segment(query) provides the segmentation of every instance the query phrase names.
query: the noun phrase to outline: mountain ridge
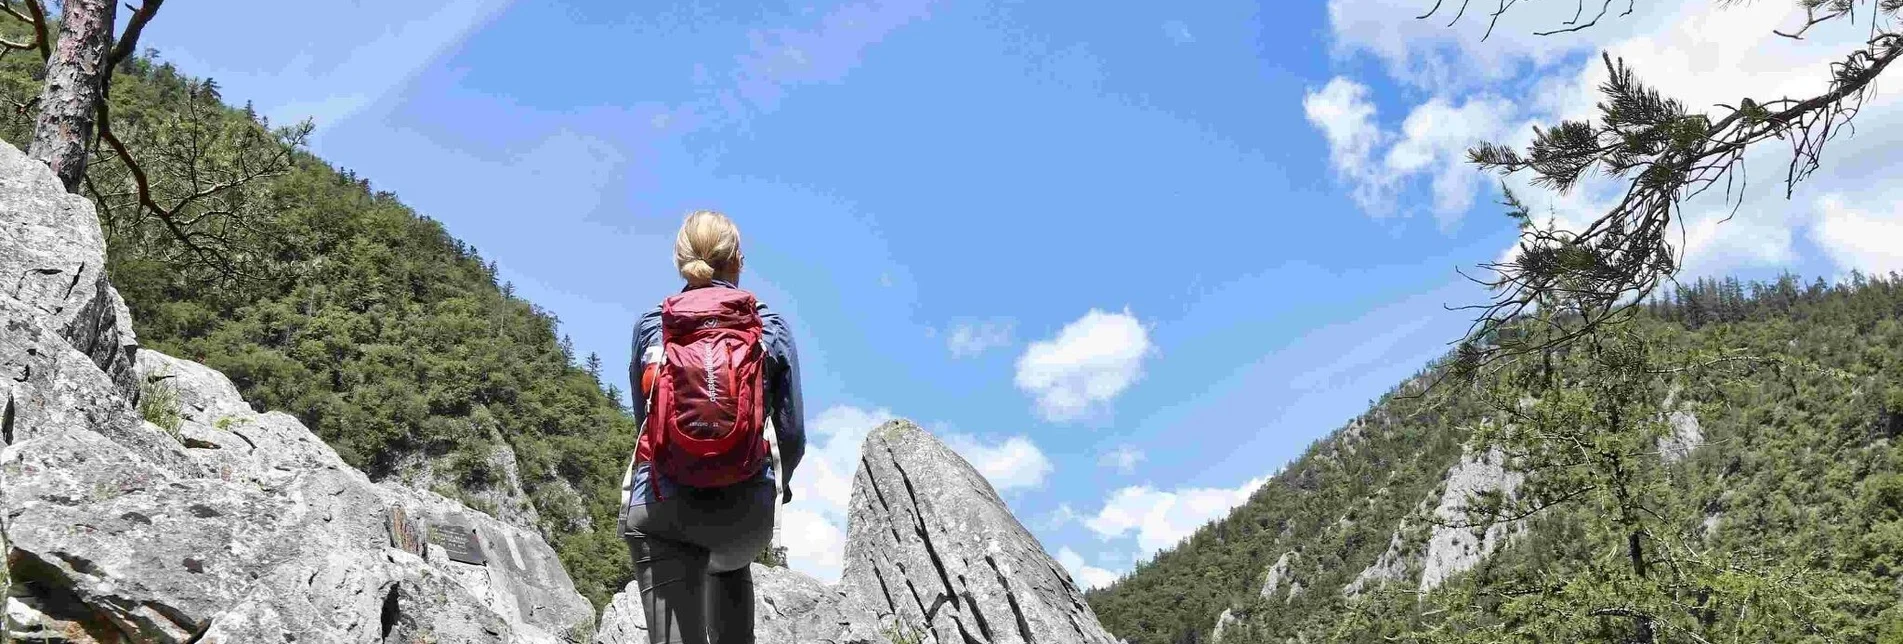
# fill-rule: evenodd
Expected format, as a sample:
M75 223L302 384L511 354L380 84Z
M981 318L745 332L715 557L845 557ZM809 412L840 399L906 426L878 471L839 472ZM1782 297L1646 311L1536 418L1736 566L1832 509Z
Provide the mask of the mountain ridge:
M1825 622L1852 640L1903 635L1900 611L1888 608L1903 598L1903 550L1894 489L1903 483L1903 451L1897 446L1903 403L1903 276L1853 276L1840 283L1802 283L1789 274L1769 284L1702 279L1645 306L1633 329L1671 355L1707 355L1718 350L1767 358L1754 368L1683 372L1665 398L1667 428L1652 456L1692 516L1681 528L1719 553L1751 548L1834 580L1840 588ZM1212 522L1110 586L1088 593L1107 627L1136 644L1209 641L1220 623L1224 642L1423 640L1442 599L1458 596L1477 578L1496 579L1538 570L1567 571L1580 546L1567 540L1578 513L1529 518L1523 527L1476 537L1425 520L1467 502L1460 494L1508 488L1516 473L1487 466L1468 451L1471 428L1494 412L1442 384L1435 393L1423 387L1447 368L1443 360L1389 392L1353 420L1316 443L1230 514ZM1798 518L1810 513L1840 518L1828 524Z

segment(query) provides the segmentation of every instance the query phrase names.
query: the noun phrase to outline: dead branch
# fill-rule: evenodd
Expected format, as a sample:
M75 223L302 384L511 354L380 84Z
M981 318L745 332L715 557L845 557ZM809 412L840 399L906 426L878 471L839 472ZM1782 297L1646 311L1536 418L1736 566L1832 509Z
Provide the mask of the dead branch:
M48 34L44 10L39 0L24 0L29 15L24 15L14 8L11 0L0 0L0 11L30 25L34 31L34 42L22 45L8 41L0 40L4 45L6 51L33 49L39 49L42 61L50 59L52 42Z

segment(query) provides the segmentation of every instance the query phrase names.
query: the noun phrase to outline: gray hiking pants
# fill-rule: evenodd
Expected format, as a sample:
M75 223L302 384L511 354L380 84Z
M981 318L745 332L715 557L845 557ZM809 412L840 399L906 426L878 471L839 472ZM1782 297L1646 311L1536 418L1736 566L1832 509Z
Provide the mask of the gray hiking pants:
M650 644L753 644L754 596L749 564L768 546L772 538L777 488L771 473L729 487L713 489L699 489L667 485L636 487L660 489L659 498L647 489L638 489L623 509L622 533L629 547L647 621Z

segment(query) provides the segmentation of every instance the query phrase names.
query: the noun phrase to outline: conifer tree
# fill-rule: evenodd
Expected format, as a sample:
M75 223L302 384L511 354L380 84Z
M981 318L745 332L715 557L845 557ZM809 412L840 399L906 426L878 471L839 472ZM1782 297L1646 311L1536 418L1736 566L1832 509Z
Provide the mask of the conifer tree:
M1611 208L1577 231L1539 222L1521 197L1506 190L1504 205L1522 233L1513 259L1481 265L1491 276L1476 279L1494 292L1492 302L1470 308L1480 311L1461 354L1470 370L1533 354L1577 339L1598 324L1629 317L1648 295L1670 280L1684 260L1672 230L1683 201L1718 187L1734 206L1742 196L1745 151L1775 139L1792 150L1783 176L1787 194L1823 164L1826 145L1850 125L1872 89L1872 84L1903 52L1903 35L1894 28L1903 0L1795 0L1806 16L1803 23L1777 34L1794 40L1812 37L1819 26L1858 24L1842 60L1832 64L1827 89L1810 97L1741 96L1735 104L1720 104L1710 112L1695 110L1643 81L1636 70L1606 53L1600 59L1608 71L1596 120L1567 121L1537 130L1525 151L1490 142L1469 149L1470 162L1505 175L1531 172L1533 185L1565 193L1594 173L1625 183L1625 189ZM1551 304L1568 307L1564 317L1578 321L1569 332L1540 338L1501 337L1498 332L1550 298ZM1579 31L1595 26L1614 10L1615 0L1600 0L1595 14L1584 0L1574 18L1540 35ZM1453 10L1457 21L1468 13L1470 0L1453 3L1440 0L1422 18ZM1503 0L1487 15L1489 36L1499 17L1520 3Z

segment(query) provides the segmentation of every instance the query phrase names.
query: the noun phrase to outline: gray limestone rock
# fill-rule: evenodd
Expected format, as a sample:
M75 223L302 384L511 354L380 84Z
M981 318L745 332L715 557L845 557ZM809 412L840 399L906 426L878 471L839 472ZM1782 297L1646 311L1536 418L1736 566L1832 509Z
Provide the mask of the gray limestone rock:
M616 594L603 609L594 636L593 644L644 644L648 642L646 617L639 596L639 590L633 581L621 592ZM756 597L761 593L756 587Z
M881 632L888 626L869 616L847 614L842 608L846 599L839 588L826 585L804 574L785 568L764 566L756 563L751 566L755 589L755 639L762 643L856 642L883 644L887 641ZM647 624L636 586L631 583L622 593L618 593L605 609L594 639L595 644L646 644Z
M138 345L125 304L106 279L104 237L92 204L82 197L66 192L48 167L10 145L0 145L0 249L0 293L38 312L35 317L99 367L122 396L134 397L137 385L133 378L133 358Z
M1667 415L1667 420L1672 429L1671 433L1659 438L1659 452L1663 461L1667 463L1674 463L1685 458L1705 442L1699 420L1693 412L1684 410L1676 410Z
M1343 595L1351 598L1358 597L1362 592L1383 586L1389 582L1399 580L1405 576L1408 566L1403 537L1403 533L1408 528L1404 520L1391 535L1389 544L1376 561L1362 571L1348 584L1342 590Z
M1209 641L1213 644L1220 644L1223 640L1226 630L1234 625L1238 620L1232 609L1224 609L1220 614L1211 632Z
M35 581L39 603L66 607L54 617L95 630L118 633L138 642L273 642L288 632L320 641L403 641L580 642L592 628L594 614L540 536L499 522L431 493L372 483L286 414L252 414L233 398L218 398L217 378L180 378L181 436L200 435L216 447L174 447L201 468L168 468L102 433L79 427L36 428L32 438L9 445L0 461L6 490L8 554L16 579ZM393 546L390 527L392 514L427 524L467 526L487 562L478 566L451 560L434 544L415 554ZM162 428L141 420L131 432L171 441ZM169 359L149 362L179 366Z
M1474 529L1446 525L1434 525L1425 553L1419 587L1421 591L1433 590L1454 575L1472 568L1502 545L1519 528L1519 524L1500 523L1490 526L1477 536ZM1497 449L1478 456L1468 453L1449 473L1439 505L1435 508L1435 515L1443 521L1457 524L1467 520L1465 510L1470 499L1482 493L1497 492L1511 496L1525 479L1524 474L1505 469L1503 456Z
M1053 642L1108 643L1115 641L1098 622L1078 586L1010 512L986 479L944 444L914 424L903 420L888 422L872 432L863 445L849 510L846 564L841 583L848 598L863 611L925 626L929 642L1049 643Z
M1268 569L1265 580L1260 591L1260 596L1265 599L1272 599L1280 588L1283 581L1288 579L1293 587L1294 581L1291 576L1291 567L1298 555L1293 550L1283 553Z
M0 536L7 567L0 602L9 636L22 641L210 643L295 642L586 642L595 616L541 536L499 522L434 494L371 482L288 414L253 412L223 375L197 364L135 349L123 305L101 274L104 247L91 209L10 147L0 145L0 270L10 276L0 292ZM463 563L417 538L430 525L460 529L486 561L483 565Z

